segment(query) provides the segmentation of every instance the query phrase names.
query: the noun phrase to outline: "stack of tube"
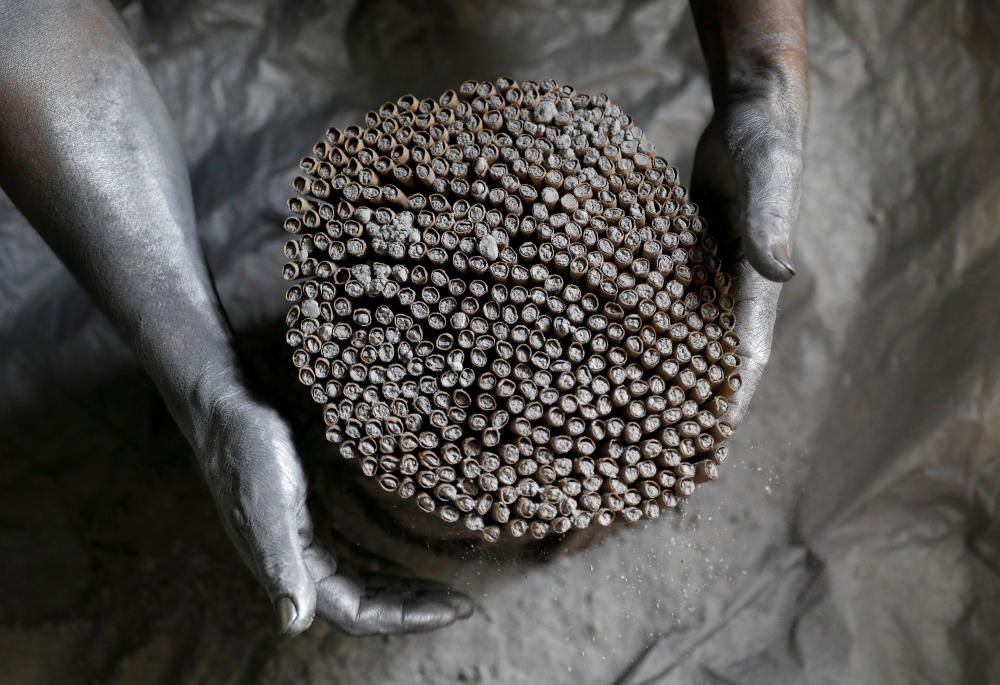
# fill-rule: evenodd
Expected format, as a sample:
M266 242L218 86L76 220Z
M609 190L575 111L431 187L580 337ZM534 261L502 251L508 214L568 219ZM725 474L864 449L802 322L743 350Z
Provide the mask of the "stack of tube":
M468 81L434 100L405 95L367 113L359 126L329 129L300 165L284 228L295 237L285 244L288 342L298 378L321 408L328 440L386 491L411 499L424 511L496 541L502 536L543 538L594 525L654 518L694 492L697 482L716 479L733 429L722 418L740 381L730 276L721 269L716 243L671 167L654 150L630 117L604 95L589 96L557 83L498 79L494 82Z

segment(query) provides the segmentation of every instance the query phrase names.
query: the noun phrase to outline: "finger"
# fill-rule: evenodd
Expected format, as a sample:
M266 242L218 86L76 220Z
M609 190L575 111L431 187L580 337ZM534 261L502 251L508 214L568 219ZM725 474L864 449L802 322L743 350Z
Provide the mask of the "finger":
M440 599L451 605L461 619L472 614L473 606L471 599L465 595L455 591L447 584L431 580L412 578L412 572L395 563L373 555L372 558L381 559L391 570L368 574L370 581L358 580L352 584L364 588L370 593L376 589L388 589L404 595L409 591L418 593L437 592ZM307 567L317 587L318 605L322 605L326 600L324 593L327 589L339 587L335 584L323 585L323 581L334 574L341 565L321 546L314 542L305 550L305 559ZM363 560L370 555L366 552L361 554L355 553L356 558ZM318 610L321 615L323 610Z
M472 614L474 605L472 601L466 594L456 591L448 584L427 579L380 574L370 579L365 583L370 592L378 590L394 592L403 597L415 595L423 599L443 602L450 605L456 613L458 618L466 618Z
M359 614L359 624L379 631L400 632L425 632L448 625L461 618L466 618L472 614L471 601L452 592L433 589L398 591L383 589L371 593L362 599Z
M354 563L341 563L345 550L337 547L337 559L314 541L306 550L305 557L309 572L317 586L317 592L322 600L323 590L320 586L325 579L332 575L339 569L350 567L354 569L347 574L347 578L361 576L357 581L358 586L366 588L369 593L377 588L394 590L405 594L406 591L419 592L437 591L445 602L449 603L462 619L471 615L473 610L472 600L468 596L454 590L449 585L437 581L413 577L413 572L400 564L353 545L349 548Z
M462 594L438 589L419 580L411 580L405 583L396 582L383 585L367 585L358 580L341 575L332 575L318 583L317 612L325 619L352 635L397 634L428 631L448 625L461 618L467 618L472 612L472 601Z
M243 484L252 491L241 493L240 500L244 503L235 514L237 535L242 539L249 562L272 601L276 612L280 632L288 637L298 635L310 626L315 615L316 587L304 560L304 549L312 539L311 521L303 499L297 492L301 487L280 478L275 482L256 482Z
M800 202L801 154L796 145L785 140L783 136L768 135L750 145L740 156L742 180L740 227L744 254L756 271L767 279L777 282L787 281L796 274L791 255L791 240L793 230L797 222ZM765 122L757 125L767 126L772 124Z
M744 259L737 262L733 294L735 309L736 332L740 339L739 354L742 362L739 369L740 386L728 400L729 405L724 419L734 427L742 421L749 407L769 358L781 285L765 278Z
M304 552L304 560L309 573L315 585L319 583L324 579L334 574L337 570L339 566L336 558L327 552L328 551L314 540L306 548Z

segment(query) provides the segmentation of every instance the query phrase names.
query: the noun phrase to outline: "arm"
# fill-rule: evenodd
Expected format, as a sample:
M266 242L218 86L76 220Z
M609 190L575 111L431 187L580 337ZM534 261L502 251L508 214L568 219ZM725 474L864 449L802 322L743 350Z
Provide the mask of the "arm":
M226 529L242 557L272 598L283 633L296 634L308 627L316 611L349 632L396 632L437 627L469 613L468 600L417 582L392 592L367 591L363 586L334 573L335 563L312 539L311 523L305 504L306 482L286 425L275 412L252 396L242 380L228 324L216 295L197 238L187 170L169 115L112 7L103 0L52 1L0 0L0 184L129 342L195 452Z
M795 274L791 254L791 238L798 217L804 136L808 107L807 57L803 0L692 0L691 6L709 71L715 113L698 145L692 182L692 195L720 237L730 268L736 277L735 291L737 329L742 341L742 388L732 397L730 419L735 423L743 418L769 356L780 285Z

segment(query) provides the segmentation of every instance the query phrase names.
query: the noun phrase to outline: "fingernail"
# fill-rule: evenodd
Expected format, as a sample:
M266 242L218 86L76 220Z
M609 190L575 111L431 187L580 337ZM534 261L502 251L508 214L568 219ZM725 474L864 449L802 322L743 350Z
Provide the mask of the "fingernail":
M278 616L279 629L282 634L289 634L292 625L297 618L297 611L294 602L287 596L281 596L276 603L276 608Z
M797 272L791 263L791 258L789 250L786 245L780 245L775 247L772 253L772 257L783 267L786 269L790 276L794 276Z
M473 605L470 599L461 595L453 596L451 597L456 607L456 612L459 618L465 619L472 615L473 611Z
M475 606L470 597L463 594L446 589L439 591L430 591L424 594L429 599L445 605L454 613L456 619L466 619L474 613Z

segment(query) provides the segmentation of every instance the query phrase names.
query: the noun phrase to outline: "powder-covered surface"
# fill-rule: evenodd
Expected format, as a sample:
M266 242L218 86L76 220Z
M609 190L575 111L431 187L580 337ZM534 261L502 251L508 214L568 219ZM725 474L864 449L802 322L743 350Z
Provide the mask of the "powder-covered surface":
M276 640L265 595L237 563L183 444L165 411L121 344L41 242L7 203L0 205L0 678L2 683L699 683L984 683L1000 681L995 649L1000 639L1000 339L1000 160L1000 15L986 2L812 3L809 19L813 96L795 280L784 290L772 362L720 480L677 515L615 534L598 546L538 563L444 560L424 550L378 542L348 501L330 516L354 524L345 531L422 572L450 579L479 602L474 618L440 632L412 637L350 639L319 623L297 641ZM247 354L270 354L281 314L280 227L284 198L299 153L327 123L348 124L374 104L407 91L431 96L468 77L553 78L591 92L608 91L688 179L695 141L711 110L705 73L685 3L615 1L434 3L366 2L191 1L131 3L124 12L181 131L190 166L204 244Z

